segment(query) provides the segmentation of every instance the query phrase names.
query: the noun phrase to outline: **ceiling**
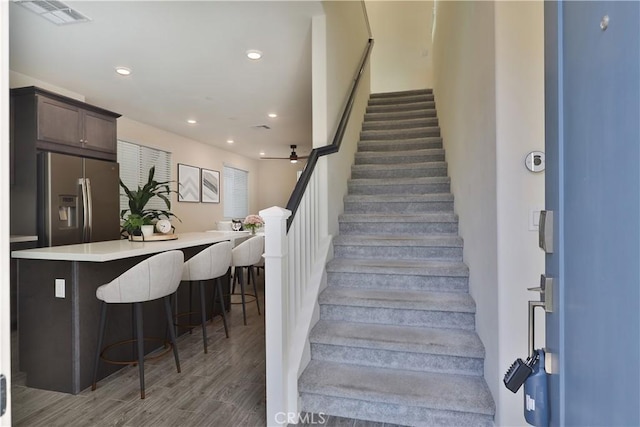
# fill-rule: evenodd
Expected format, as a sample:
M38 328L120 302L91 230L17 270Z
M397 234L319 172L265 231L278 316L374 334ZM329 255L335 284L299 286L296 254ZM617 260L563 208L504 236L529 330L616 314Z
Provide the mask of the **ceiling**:
M324 14L320 1L258 2L232 1L67 1L66 4L90 18L90 22L58 26L10 1L10 69L83 95L87 102L161 129L253 158L259 158L261 150L269 157L290 155L289 145L296 144L299 156L311 151L311 16ZM251 48L263 52L262 60L251 61L245 55ZM132 69L132 75L123 77L114 72L117 65ZM198 124L188 124L187 119L196 119ZM268 113L277 113L277 118L269 118Z

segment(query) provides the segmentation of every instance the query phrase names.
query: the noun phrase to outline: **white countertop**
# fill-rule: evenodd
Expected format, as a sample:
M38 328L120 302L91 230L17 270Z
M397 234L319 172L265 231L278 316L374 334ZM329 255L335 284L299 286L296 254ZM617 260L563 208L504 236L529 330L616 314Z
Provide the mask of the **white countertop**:
M36 242L38 239L36 235L31 236L27 235L10 235L10 243L17 243L32 242Z
M72 261L103 262L162 252L177 249L209 244L227 240L233 242L235 238L244 236L248 233L230 231L209 231L205 232L198 232L178 234L178 239L165 241L141 242L133 242L126 240L119 240L91 243L69 245L14 251L11 254L13 258L28 259Z

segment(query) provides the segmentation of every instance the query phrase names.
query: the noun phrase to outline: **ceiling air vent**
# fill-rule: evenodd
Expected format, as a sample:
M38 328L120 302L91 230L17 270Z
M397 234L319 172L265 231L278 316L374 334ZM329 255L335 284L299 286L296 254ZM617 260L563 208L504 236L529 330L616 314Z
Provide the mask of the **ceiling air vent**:
M44 18L57 25L64 25L76 23L87 22L91 19L62 2L54 0L14 0L15 3Z

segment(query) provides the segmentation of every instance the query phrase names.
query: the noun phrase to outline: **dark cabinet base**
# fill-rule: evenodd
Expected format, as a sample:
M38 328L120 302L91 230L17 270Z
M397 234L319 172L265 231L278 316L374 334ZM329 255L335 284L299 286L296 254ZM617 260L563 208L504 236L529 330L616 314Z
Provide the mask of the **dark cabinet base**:
M19 328L18 333L20 370L26 373L26 386L76 394L91 385L100 314L100 302L95 296L96 289L103 284L107 283L147 257L138 257L108 262L51 261L18 259L19 303ZM105 339L105 344L131 339L133 335L131 306L127 304L110 304ZM145 336L162 338L166 336L166 320L161 299L143 303L144 328ZM187 312L189 305L189 287L187 283L181 283L173 302L173 312ZM115 347L108 357L120 360L134 359L131 346ZM97 378L104 378L123 366L101 363ZM55 279L64 279L66 283L66 298L55 298ZM207 246L199 246L182 249L187 260ZM145 343L145 355L157 349L159 344L155 342ZM229 273L223 283L223 293L229 294ZM199 307L199 292L193 292L193 307ZM207 301L212 300L214 285L207 286ZM211 304L207 304L207 318L211 317ZM179 333L187 332L187 328L177 328Z

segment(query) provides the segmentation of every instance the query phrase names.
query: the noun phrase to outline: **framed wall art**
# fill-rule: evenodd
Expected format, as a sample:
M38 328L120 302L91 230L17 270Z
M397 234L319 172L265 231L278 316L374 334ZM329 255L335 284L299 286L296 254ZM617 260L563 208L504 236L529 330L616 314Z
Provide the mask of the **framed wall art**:
M200 202L200 168L178 163L178 201L183 202Z
M220 172L218 171L206 169L202 168L201 171L201 201L204 203L220 203Z

